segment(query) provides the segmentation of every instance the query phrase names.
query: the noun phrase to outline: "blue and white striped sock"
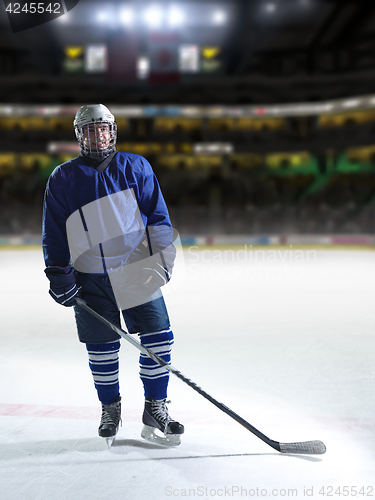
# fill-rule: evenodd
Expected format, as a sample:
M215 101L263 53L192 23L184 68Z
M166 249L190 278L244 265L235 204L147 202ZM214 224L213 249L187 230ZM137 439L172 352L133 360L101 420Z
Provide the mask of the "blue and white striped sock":
M108 405L115 401L119 395L119 380L118 376L119 372L119 355L120 343L117 339L117 341L99 344L86 344L89 358L89 365L93 376L95 387L97 391L99 399L103 405Z
M169 372L146 355L140 354L140 377L143 383L145 396L147 398L160 400L167 398L167 388L169 380ZM171 351L174 341L173 331L169 328L168 329L152 333L140 334L141 344L150 349L170 365L171 359Z

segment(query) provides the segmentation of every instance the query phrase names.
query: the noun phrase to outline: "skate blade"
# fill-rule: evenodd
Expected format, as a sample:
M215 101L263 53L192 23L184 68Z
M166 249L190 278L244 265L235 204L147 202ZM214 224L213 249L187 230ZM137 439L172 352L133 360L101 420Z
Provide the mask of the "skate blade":
M111 448L115 440L115 439L114 435L113 437L104 438L106 439L106 442L109 450Z
M144 425L141 433L141 437L149 442L163 446L168 447L172 447L180 445L181 442L180 435L174 434L167 434L165 435L155 428L150 426Z

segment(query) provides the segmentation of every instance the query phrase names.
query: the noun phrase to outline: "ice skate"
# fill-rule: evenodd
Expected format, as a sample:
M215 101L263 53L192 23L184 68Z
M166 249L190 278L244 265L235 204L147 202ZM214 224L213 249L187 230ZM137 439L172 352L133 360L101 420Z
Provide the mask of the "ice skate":
M181 442L180 437L184 432L184 426L170 417L168 413L168 409L166 405L166 400L160 400L146 399L142 420L144 425L141 433L141 437L150 442L165 446L178 446Z
M119 396L114 402L108 405L102 405L102 413L100 425L98 429L99 436L105 438L108 446L110 448L114 441L120 425L121 421L121 397Z

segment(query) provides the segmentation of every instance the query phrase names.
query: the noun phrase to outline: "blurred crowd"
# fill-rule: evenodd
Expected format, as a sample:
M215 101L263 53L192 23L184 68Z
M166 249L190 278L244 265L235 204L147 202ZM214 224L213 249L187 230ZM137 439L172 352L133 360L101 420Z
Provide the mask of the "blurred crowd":
M212 233L227 234L257 234L308 233L332 234L336 233L353 234L372 233L375 229L375 175L370 173L340 174L333 175L322 188L310 192L308 188L316 182L313 175L297 175L273 176L266 173L242 172L223 177L219 175L203 176L188 176L178 172L170 172L160 178L164 194L169 203L172 221L177 229L183 234L189 233L200 234Z
M227 169L217 168L189 170L182 165L176 169L163 168L155 164L155 170L171 214L172 223L181 234L255 234L314 233L329 234L336 233L355 234L372 233L375 228L375 175L370 171L346 172L336 172L320 177L310 173L271 173L266 168L250 169L237 169L234 164ZM28 169L16 169L0 178L0 234L41 233L41 225L43 196L48 176L58 162L55 157L48 168L41 168L37 161Z
M148 159L155 170L170 212L173 225L182 234L255 234L312 233L331 234L335 233L356 234L372 233L375 228L375 148L364 148L338 154L327 152L323 155L305 152L275 153L268 154L247 152L241 153L196 153L191 143L171 142L141 143L118 143L118 150L140 153ZM43 196L48 176L57 165L77 155L72 153L4 153L0 159L0 234L41 233ZM72 134L70 119L66 123L67 133ZM22 151L22 141L17 141L18 149ZM169 142L173 132L166 130ZM14 130L8 134L23 133ZM58 130L56 137L63 132Z

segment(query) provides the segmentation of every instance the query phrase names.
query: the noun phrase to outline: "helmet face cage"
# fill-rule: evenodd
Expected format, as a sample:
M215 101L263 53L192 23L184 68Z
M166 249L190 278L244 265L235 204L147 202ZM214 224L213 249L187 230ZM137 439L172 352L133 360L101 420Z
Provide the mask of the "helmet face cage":
M95 104L82 106L77 113L74 122L75 133L83 154L95 158L106 158L115 148L117 136L117 126L114 117L108 108L101 104Z
M78 126L75 127L75 133L83 154L95 158L104 158L110 154L114 150L117 136L117 129L116 122L110 122L92 119L90 123L80 127Z

